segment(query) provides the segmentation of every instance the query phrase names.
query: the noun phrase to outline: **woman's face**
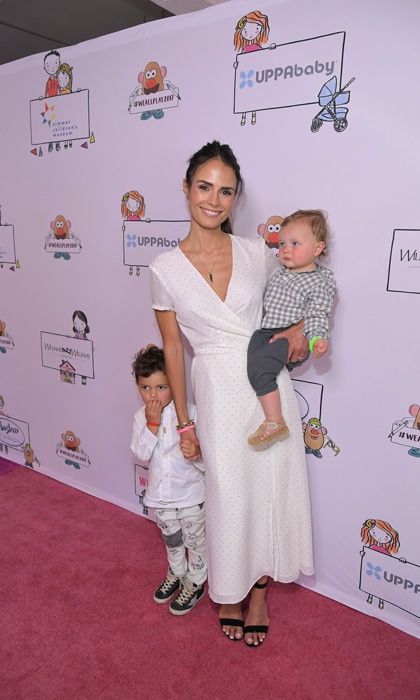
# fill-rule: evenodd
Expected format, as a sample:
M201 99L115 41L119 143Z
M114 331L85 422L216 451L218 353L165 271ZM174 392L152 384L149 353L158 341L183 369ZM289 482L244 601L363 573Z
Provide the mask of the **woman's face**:
M391 535L387 533L376 525L369 530L369 532L373 539L380 544L386 544L390 542L392 538L391 539Z
M251 22L247 21L241 31L243 38L249 41L256 39L262 31L262 27L259 23Z
M129 197L127 201L127 207L130 212L135 213L140 207L140 203L135 199L131 197Z
M199 225L202 229L208 230L218 229L229 216L235 200L237 184L236 176L232 168L224 163L218 157L209 160L198 168L194 175L190 186L184 181L184 191L187 197L192 221Z
M77 316L76 315L74 322L74 328L79 332L84 330L86 326L82 319Z

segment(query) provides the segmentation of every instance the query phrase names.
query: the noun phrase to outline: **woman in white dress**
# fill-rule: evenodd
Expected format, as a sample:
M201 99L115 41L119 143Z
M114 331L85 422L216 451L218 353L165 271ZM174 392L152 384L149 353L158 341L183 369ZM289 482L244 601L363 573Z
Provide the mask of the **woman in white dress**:
M265 451L256 451L247 444L247 434L264 419L260 404L247 379L247 346L253 331L261 325L263 294L267 281L278 263L262 239L237 238L230 234L229 215L242 184L239 166L230 148L215 141L206 145L191 158L183 186L191 214L190 231L179 247L158 256L150 267L153 305L162 337L166 368L181 429L180 440L200 445L206 469L206 527L209 561L209 595L220 606L219 617L224 634L232 640L243 639L250 646L258 646L265 638L269 623L266 602L266 588L269 577L282 582L292 582L301 574L313 574L312 542L308 485L301 422L296 399L288 372L285 368L278 377L284 408L284 416L290 431L289 438ZM189 420L186 398L182 332L188 339L194 351L192 383L197 409L197 432ZM288 337L291 360L295 361L307 354L307 343L299 325L280 335ZM244 622L242 603L249 592L249 605Z

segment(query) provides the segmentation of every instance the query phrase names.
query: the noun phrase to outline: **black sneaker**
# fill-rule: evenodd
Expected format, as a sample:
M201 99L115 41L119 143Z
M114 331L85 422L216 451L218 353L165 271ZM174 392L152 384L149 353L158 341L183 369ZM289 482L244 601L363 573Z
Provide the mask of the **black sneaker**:
M165 579L159 586L155 591L153 598L156 603L161 604L167 602L174 594L178 590L180 586L180 579L173 574L169 568Z
M192 610L204 594L204 586L198 586L195 584L183 584L180 592L176 598L169 604L169 610L172 614L180 616L186 614Z

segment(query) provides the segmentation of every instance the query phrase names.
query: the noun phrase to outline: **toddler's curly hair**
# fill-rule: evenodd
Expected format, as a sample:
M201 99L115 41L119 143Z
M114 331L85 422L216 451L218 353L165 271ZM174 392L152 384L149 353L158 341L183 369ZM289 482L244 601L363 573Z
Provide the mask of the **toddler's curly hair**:
M143 348L136 354L132 364L132 373L135 378L137 384L140 377L149 377L156 372L165 372L165 366L163 350L155 345L153 344L149 344L144 348Z

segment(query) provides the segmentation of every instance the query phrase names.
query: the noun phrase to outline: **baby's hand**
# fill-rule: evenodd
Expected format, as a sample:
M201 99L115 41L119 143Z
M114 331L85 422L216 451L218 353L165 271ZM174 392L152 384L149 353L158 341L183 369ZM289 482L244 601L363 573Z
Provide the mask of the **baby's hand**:
M322 356L327 353L328 349L328 341L322 338L316 340L313 347L313 351L312 353L314 357L318 359Z
M200 447L193 442L189 440L184 440L180 442L180 448L184 458L189 459L196 459L201 456L201 452Z
M145 413L146 421L151 423L155 423L159 424L161 421L162 405L159 399L150 399L146 404L145 409Z

